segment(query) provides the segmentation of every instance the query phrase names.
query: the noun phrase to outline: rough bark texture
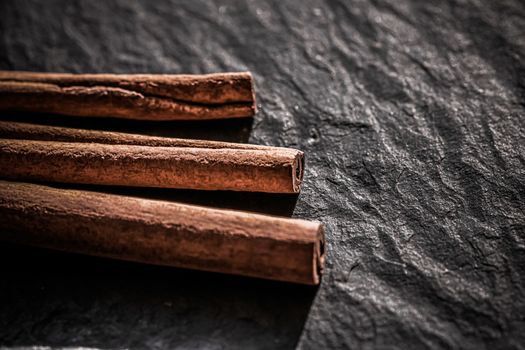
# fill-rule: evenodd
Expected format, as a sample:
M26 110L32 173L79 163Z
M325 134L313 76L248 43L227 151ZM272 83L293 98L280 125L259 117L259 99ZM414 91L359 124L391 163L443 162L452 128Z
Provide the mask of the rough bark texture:
M308 165L294 216L321 220L326 225L327 266L315 298L309 289L243 279L219 278L211 275L131 267L8 246L1 251L4 264L0 327L0 339L7 345L90 346L103 348L254 349L423 349L520 349L525 343L525 212L524 162L525 116L525 6L521 0L477 0L255 1L51 1L3 1L0 6L0 65L5 69L75 72L110 72L200 73L241 70L252 71L257 87L258 107L250 137L250 143L295 147L306 152ZM204 136L234 141L229 122ZM158 132L180 135L180 125L165 123ZM151 128L144 123L134 123L137 133ZM276 205L267 196L260 207ZM191 135L206 130L201 123ZM129 124L112 124L112 128L127 128ZM22 266L13 272L13 261ZM92 127L106 126L96 120Z
M5 178L16 180L44 181L66 183L169 188L208 190L223 190L278 193L299 193L302 176L303 152L285 148L249 149L176 147L159 147L71 142L41 141L0 139L0 173Z
M269 151L291 151L287 148L249 144L214 141L150 136L146 135L85 129L61 127L27 123L22 123L0 120L0 138L5 139L50 141L111 144L120 145L131 145L157 147L197 148L216 149L262 150Z
M129 119L150 120L201 120L248 117L255 113L255 93L253 87L252 76L248 73L228 73L201 75L155 75L137 74L133 75L95 74L34 73L30 72L0 71L0 110L46 113L90 117L113 117Z
M324 235L320 223L294 219L280 218L236 211L223 210L92 192L58 189L40 185L0 181L0 239L61 250L152 264L181 267L307 284L318 284L324 263Z

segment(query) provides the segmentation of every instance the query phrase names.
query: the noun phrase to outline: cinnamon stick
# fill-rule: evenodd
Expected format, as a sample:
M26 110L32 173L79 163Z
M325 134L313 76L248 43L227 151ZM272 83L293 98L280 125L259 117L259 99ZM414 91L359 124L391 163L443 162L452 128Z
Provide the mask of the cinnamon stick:
M111 117L144 120L201 120L246 117L252 116L256 112L255 97L252 78L250 72L200 75L111 74L86 74L40 73L13 71L0 71L0 110L13 111L34 112L87 117Z
M158 147L135 145L23 140L4 139L0 141L0 175L5 178L19 180L126 186L196 189L203 190L224 190L281 193L299 193L303 171L303 153L299 150L275 147L244 149L225 145L221 148L206 147L205 140L198 148L193 145L186 147ZM221 143L211 143L214 147Z
M109 144L122 145L135 145L157 147L182 147L199 148L222 149L266 150L282 150L288 148L248 144L216 141L160 137L118 132L82 129L26 123L6 121L0 121L0 138L11 139L46 141L76 142Z
M202 207L93 192L59 189L33 184L0 181L0 239L66 251L125 260L234 274L307 284L318 284L324 263L324 232L320 223Z

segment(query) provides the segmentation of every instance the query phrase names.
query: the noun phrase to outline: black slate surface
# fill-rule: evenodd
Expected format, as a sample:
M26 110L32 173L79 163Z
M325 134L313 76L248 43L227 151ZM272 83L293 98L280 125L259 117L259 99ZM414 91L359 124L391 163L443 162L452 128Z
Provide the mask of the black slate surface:
M255 75L259 110L255 119L207 123L129 123L110 120L84 120L74 125L155 134L207 138L296 147L307 152L306 180L300 197L216 193L210 196L190 191L108 189L140 195L247 209L324 221L328 248L327 267L320 289L261 280L111 261L1 243L0 248L0 346L26 347L35 346L64 347L218 349L326 349L331 348L380 349L460 348L519 349L525 345L525 3L519 0L377 1L0 1L0 69L76 72L105 72L196 73L249 70ZM14 119L27 118L70 126L69 119L2 115Z

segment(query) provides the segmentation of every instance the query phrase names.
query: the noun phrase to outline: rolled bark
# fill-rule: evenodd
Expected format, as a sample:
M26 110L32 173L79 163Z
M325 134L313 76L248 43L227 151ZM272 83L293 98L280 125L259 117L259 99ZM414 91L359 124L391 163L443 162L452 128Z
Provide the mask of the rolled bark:
M66 251L151 264L164 265L308 284L318 284L324 263L324 232L320 223L202 207L93 192L59 189L33 184L0 181L0 239Z
M88 184L210 190L223 190L280 193L296 193L300 191L303 169L303 153L297 150L284 148L252 149L224 148L170 147L157 147L133 145L23 140L1 139L0 144L0 177L16 180L41 181Z
M111 117L142 120L202 120L232 118L253 116L256 110L255 96L252 78L250 72L198 75L109 74L86 74L40 73L13 71L0 71L0 110L44 113L88 117Z
M133 145L157 147L187 147L194 148L227 149L262 150L284 150L288 148L248 144L203 140L186 139L162 137L151 136L127 133L71 128L25 123L6 121L0 121L0 138L7 139L33 140L40 141L80 142L87 143L96 143L122 145Z

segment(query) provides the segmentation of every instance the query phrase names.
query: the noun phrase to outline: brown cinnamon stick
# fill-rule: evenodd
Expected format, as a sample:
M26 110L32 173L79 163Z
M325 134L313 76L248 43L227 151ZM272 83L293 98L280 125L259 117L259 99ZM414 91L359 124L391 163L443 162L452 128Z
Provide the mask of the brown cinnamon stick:
M0 144L0 177L16 180L40 181L108 185L194 189L207 190L224 190L281 193L299 193L302 178L303 152L293 149L273 147L250 149L231 148L227 146L221 148L195 147L157 147L133 145L1 139Z
M318 284L324 263L324 234L321 223L294 219L280 218L236 211L223 210L93 192L58 189L40 185L0 181L0 239L66 251L153 264L174 266L307 284Z
M122 145L135 145L157 147L182 147L199 148L222 149L266 150L284 150L288 148L248 144L203 140L172 138L151 136L127 133L72 128L25 123L6 121L0 121L0 138L11 139L46 141L76 142L109 144Z
M84 74L40 73L13 71L0 71L0 110L46 113L87 117L111 117L146 120L201 120L231 118L252 116L256 110L254 88L251 74L247 72L200 75L105 74Z

